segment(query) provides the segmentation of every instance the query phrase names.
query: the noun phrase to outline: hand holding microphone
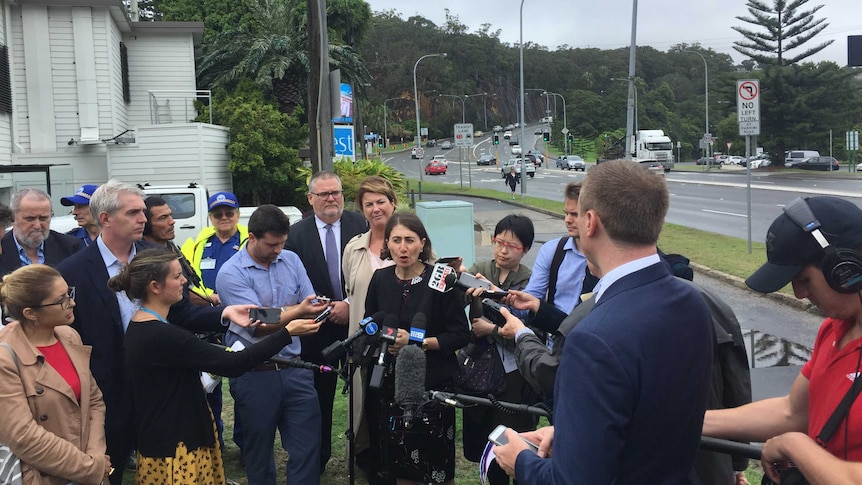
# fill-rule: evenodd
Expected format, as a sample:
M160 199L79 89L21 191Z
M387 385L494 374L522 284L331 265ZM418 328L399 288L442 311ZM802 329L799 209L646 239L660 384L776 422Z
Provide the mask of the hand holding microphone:
M469 290L482 289L482 296L486 298L497 299L506 297L508 293L504 291L491 291L492 286L490 282L465 272L461 272L459 276L451 266L438 263L434 265L428 282L428 286L436 291L443 293L449 292L454 288L458 288L465 291ZM471 296L478 296L474 294Z

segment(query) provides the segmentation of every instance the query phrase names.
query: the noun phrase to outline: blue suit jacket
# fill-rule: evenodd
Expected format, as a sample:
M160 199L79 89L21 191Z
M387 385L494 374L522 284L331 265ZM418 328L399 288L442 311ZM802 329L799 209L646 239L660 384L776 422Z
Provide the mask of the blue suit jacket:
M106 425L113 428L131 426L131 403L125 382L124 363L124 329L116 294L107 287L109 276L97 244L92 244L64 260L56 267L69 285L76 287L75 321L72 326L78 331L84 344L92 346L90 364L92 373L103 393L107 409ZM225 331L221 323L221 308L200 307L189 302L186 291L183 300L172 306L167 319L173 323L195 331ZM136 244L138 252L152 246L140 241Z
M564 484L573 482L595 484L685 484L698 483L693 471L693 464L699 441L710 378L714 340L712 322L706 305L696 289L674 278L663 263L657 263L620 279L609 287L591 312L572 330L565 342L561 364L555 385L554 434L551 459L545 461L528 450L519 454L516 464L517 481L522 484Z

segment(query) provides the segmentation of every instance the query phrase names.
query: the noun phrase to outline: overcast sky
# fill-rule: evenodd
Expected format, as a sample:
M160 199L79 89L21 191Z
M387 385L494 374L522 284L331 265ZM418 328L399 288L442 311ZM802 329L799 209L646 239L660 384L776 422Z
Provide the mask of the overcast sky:
M570 0L524 0L524 41L537 43L553 50L561 45L610 49L629 46L631 34L632 0L591 0L574 2ZM663 51L678 43L700 43L703 47L730 54L738 64L745 58L732 49L733 42L743 38L730 27L747 25L734 17L748 15L744 0L639 0L638 6L637 44L650 46ZM484 23L492 24L491 33L499 28L501 41L514 45L518 43L520 2L516 0L469 0L436 2L427 0L367 0L374 12L394 9L405 19L418 14L441 26L445 22L445 7L474 33ZM862 35L862 9L858 0L809 0L806 10L818 5L825 5L815 14L815 18L825 18L829 26L808 44L815 45L834 38L833 43L808 61L830 60L843 67L847 62L847 35Z

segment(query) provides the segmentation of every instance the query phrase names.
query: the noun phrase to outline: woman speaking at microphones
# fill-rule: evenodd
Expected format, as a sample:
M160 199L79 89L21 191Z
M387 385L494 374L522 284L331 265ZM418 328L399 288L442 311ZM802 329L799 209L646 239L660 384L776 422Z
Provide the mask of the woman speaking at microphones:
M451 386L453 377L458 367L454 352L469 342L470 332L463 306L463 296L457 292L440 293L430 288L427 283L433 267L427 263L432 254L431 241L420 219L415 214L395 213L385 226L382 259L393 259L396 265L377 270L371 278L365 304L365 314L370 315L382 310L398 319L398 337L387 349L395 358L395 370L385 375L381 389L369 389L366 396L366 411L369 417L371 442L381 447L380 456L386 458L380 467L400 485L419 483L436 483L453 484L455 473L455 409L436 403L416 402L415 383L404 382L403 376L424 375L424 389L445 389ZM409 345L418 345L425 352L424 359L414 357L412 348L400 364L425 367L421 369L399 367L399 353ZM421 320L420 314L425 315L424 328Z

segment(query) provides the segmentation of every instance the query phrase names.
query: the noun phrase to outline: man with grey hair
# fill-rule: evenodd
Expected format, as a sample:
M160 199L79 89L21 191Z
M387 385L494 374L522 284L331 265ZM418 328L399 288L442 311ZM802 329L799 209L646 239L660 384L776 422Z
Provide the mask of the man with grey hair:
M138 187L111 179L95 191L90 201L90 210L102 231L94 243L66 259L57 268L70 286L76 288L75 320L73 326L80 334L84 344L92 346L91 370L103 394L107 410L105 426L108 454L116 471L109 479L113 485L121 485L125 462L134 444L134 433L131 397L125 380L123 348L124 334L132 315L140 305L138 301L130 300L124 292L112 293L106 285L109 278L119 273L134 257L138 251L152 246L141 242L146 219L143 193ZM168 315L168 321L193 331L224 331L227 327L221 322L229 320L241 326L251 325L247 311L255 305L239 305L212 308L193 305L189 302L187 288L184 288L184 298L172 306Z
M19 190L11 198L10 205L13 221L11 232L4 235L0 243L3 253L0 257L0 275L5 275L22 266L37 263L53 266L79 250L81 246L80 240L49 229L52 215L52 205L50 196L42 190L32 188Z

